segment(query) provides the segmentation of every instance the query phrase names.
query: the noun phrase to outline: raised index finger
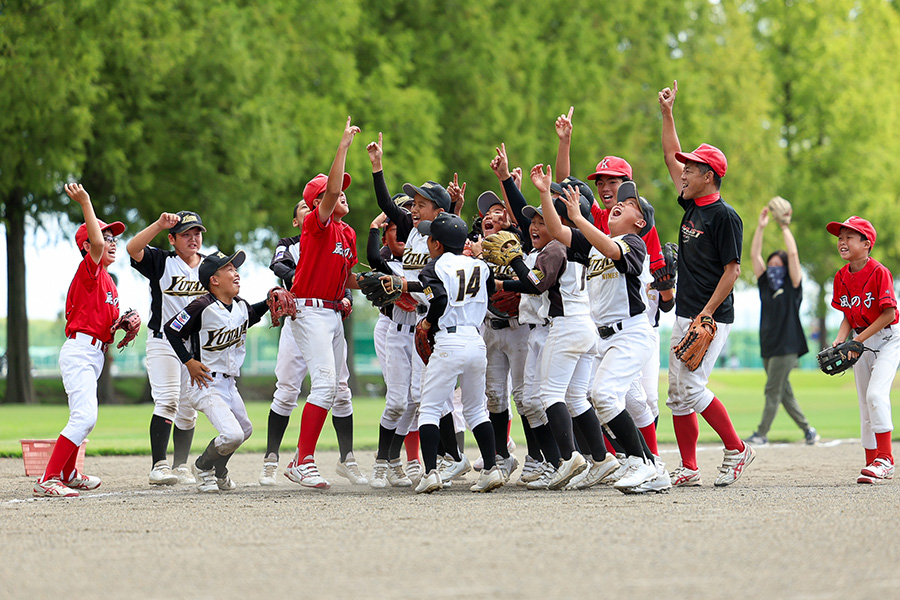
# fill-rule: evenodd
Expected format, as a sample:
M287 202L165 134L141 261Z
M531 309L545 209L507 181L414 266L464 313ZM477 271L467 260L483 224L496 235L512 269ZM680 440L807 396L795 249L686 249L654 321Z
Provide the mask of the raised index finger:
M567 117L568 120L571 121L573 114L574 110L574 106L570 106Z

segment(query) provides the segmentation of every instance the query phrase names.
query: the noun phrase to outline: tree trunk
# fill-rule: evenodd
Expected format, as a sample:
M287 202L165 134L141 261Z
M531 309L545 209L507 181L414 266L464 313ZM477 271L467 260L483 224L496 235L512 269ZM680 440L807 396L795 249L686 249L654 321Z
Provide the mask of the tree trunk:
M5 215L7 233L8 273L7 353L8 365L6 402L36 403L33 385L29 352L28 326L25 279L25 208L22 190L14 189L5 200Z

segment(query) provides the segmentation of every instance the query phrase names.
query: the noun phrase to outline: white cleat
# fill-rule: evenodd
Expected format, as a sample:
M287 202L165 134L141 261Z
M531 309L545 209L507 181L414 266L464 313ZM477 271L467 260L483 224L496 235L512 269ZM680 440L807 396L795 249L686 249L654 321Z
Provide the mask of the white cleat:
M278 458L274 453L270 453L265 457L263 467L259 476L259 484L262 486L275 486L277 483L276 479L278 463Z
M178 477L165 460L162 460L155 463L149 474L149 483L152 485L173 485L178 483Z
M415 493L432 493L443 488L440 472L436 469L434 469L422 477L415 489Z
M368 485L368 480L361 472L358 464L355 459L354 454L351 452L347 454L344 462L339 462L336 468L337 474L348 479L354 485Z
M628 456L626 461L628 465L624 474L614 485L616 489L621 490L636 487L657 478L657 470L655 466L646 462L643 457L633 456Z
M588 489L597 485L607 477L618 469L620 465L618 461L614 455L608 453L602 462L595 462L581 480L576 484L576 489Z
M470 491L484 493L489 492L503 485L505 480L502 471L498 465L495 465L494 467L488 470L482 471L481 475L476 483L470 487Z

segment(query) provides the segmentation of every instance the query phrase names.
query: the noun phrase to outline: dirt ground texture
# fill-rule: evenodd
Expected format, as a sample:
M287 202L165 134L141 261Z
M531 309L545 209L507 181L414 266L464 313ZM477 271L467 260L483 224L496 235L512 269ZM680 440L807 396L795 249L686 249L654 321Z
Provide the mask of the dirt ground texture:
M239 488L229 493L199 494L192 485L158 489L146 484L150 457L87 457L86 472L103 477L103 486L76 499L33 499L21 459L0 459L0 598L44 597L53 588L78 598L184 598L325 597L456 598L466 597L547 598L604 595L608 597L715 598L730 596L813 598L893 597L900 585L898 530L900 487L893 480L872 486L854 482L865 457L858 441L817 445L775 445L759 448L757 458L738 482L724 489L712 486L722 456L721 447L703 447L698 455L704 486L648 496L626 496L608 486L585 491L541 492L510 485L489 494L475 494L459 484L431 495L416 495L408 489L377 490L353 485L335 475L336 453L318 454L321 473L334 484L330 491L303 489L280 475L277 487L259 487L257 480L263 459L255 454L236 454L229 467ZM678 464L677 451L669 446L661 452L670 469ZM359 461L368 473L373 459L368 454Z

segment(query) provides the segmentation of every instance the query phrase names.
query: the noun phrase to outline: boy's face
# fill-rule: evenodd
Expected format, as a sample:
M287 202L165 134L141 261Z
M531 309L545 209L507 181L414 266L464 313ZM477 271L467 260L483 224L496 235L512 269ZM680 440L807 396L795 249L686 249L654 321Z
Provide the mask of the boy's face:
M105 267L107 267L116 261L117 242L117 238L113 236L111 232L107 230L102 232L104 240L104 250L101 259L101 264ZM85 247L88 253L90 252L90 242L85 242Z
M488 211L482 222L482 228L485 236L498 232L511 225L507 210L501 204L494 204Z
M239 294L240 290L240 276L233 263L229 263L216 271L214 275L210 277L210 286L218 286L218 291L225 295L233 298Z
M614 235L623 235L626 233L639 233L645 223L639 204L638 200L634 198L628 198L614 205L609 214L609 226L611 235L615 231Z
M386 228L384 232L384 241L394 257L402 257L405 247L405 243L397 239L397 224L392 222Z
M169 240L178 255L184 257L189 257L198 253L202 245L202 232L198 226L176 234L169 234Z
M433 259L436 259L442 255L444 251L442 245L433 238L434 237L429 236L427 242L430 257Z
M442 210L435 205L433 201L424 197L417 193L414 198L413 204L410 210L413 220L413 225L417 225L419 222L424 220L433 221Z
M302 228L305 217L309 214L310 210L306 202L304 201L300 201L295 208L295 217L293 218L292 225L296 228L302 232Z
M340 195L337 203L335 206L333 214L336 220L339 220L345 216L350 212L348 201L346 196L343 190Z
M605 209L610 209L614 207L616 203L616 197L618 189L625 179L622 177L606 175L602 175L596 178L595 182L597 190L597 196Z
M849 262L867 257L871 246L869 240L863 241L860 233L854 230L842 226L839 233L837 247L842 259Z
M552 240L552 238L547 229L543 218L540 214L535 214L531 221L529 228L532 244L534 248L539 250L541 249Z

